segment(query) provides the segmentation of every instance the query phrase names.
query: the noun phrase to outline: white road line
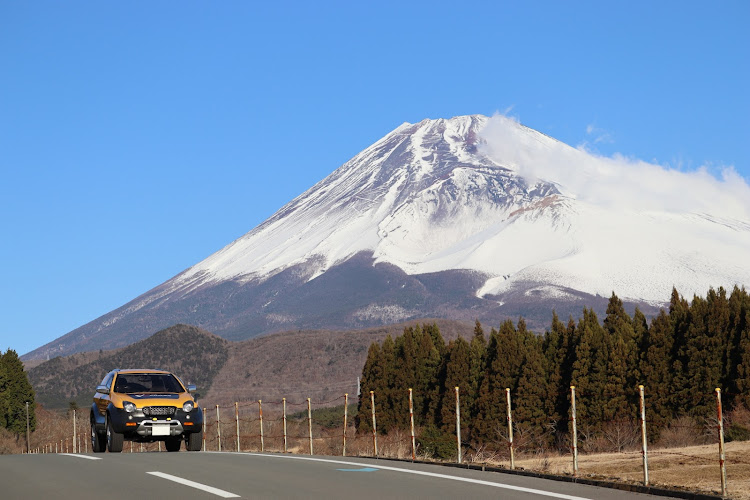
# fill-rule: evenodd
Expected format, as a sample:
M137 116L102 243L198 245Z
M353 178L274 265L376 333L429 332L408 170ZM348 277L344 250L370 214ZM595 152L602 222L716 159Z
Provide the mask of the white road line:
M100 460L103 458L99 457L91 456L78 454L66 453L61 453L58 455L66 456L70 456L75 457L92 460Z
M586 498L547 491L504 484L469 478L416 470L399 468L395 467L367 464L360 462L352 462L301 456L285 455L276 455L252 453L238 453L234 452L234 454L249 456L256 456L274 458L315 461L336 464L351 465L360 467L365 466L370 466L378 469L432 477L477 484L545 496L567 500L590 500Z
M151 472L146 473L152 475L165 479L211 493L224 498L240 498L240 496L230 492L213 487L168 474L156 471Z

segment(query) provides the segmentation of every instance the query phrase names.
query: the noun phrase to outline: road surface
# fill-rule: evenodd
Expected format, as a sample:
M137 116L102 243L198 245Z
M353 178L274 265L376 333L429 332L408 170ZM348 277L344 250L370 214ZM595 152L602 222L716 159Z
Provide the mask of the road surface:
M661 498L652 496L571 483L505 474L383 460L255 453L179 452L181 453L63 454L10 455L0 456L0 496L3 500L20 499L137 499L142 498L166 500L237 498L331 499L346 498L359 500L393 498L421 499L458 498L462 500L496 498L507 500L615 500Z

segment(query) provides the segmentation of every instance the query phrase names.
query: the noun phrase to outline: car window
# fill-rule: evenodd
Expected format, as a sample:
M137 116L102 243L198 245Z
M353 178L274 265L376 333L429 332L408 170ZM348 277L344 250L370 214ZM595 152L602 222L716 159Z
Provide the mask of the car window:
M126 374L118 374L115 383L114 391L118 393L157 393L161 392L168 393L179 393L184 392L184 389L173 374L133 373Z
M103 385L107 387L108 389L111 388L112 380L114 375L111 371L105 378L102 382L101 385Z

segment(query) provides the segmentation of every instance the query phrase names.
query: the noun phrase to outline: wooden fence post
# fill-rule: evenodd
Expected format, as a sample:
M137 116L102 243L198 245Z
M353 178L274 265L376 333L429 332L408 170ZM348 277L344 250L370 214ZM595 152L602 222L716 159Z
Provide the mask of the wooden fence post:
M74 454L77 453L77 439L76 418L76 411L74 408L72 413L73 421L73 450L72 450Z
M205 406L203 409L203 417L204 415L203 424L203 428L202 451L206 451L206 421L208 417L207 414L207 409ZM143 445L141 442L140 451L141 453L143 450Z
M721 388L716 388L715 390L717 402L717 413L718 423L719 445L720 461L721 477L721 488L723 498L728 496L726 480L725 455L724 446L724 439L723 420L721 396Z
M514 470L515 466L514 459L513 432L513 428L511 406L511 399L510 388L506 388L507 415L508 431L508 440L510 459L510 470Z
M342 448L342 456L346 456L346 432L347 428L348 406L348 393L345 393L344 417L343 428L343 434L342 441L343 439Z
M457 463L460 464L462 463L461 429L460 420L460 401L459 388L457 385L455 388L456 410L456 424L457 446Z
M258 400L259 407L259 411L260 433L260 446L261 452L264 452L264 439L263 420L262 405L262 401Z
M217 429L218 445L218 451L220 452L222 451L221 442L220 416L219 406L217 403L216 408Z
M571 396L571 411L572 433L572 440L573 462L573 472L574 478L578 473L578 459L577 438L576 415L575 392L575 386L570 386Z
M377 459L378 456L377 445L376 422L375 401L374 395L374 391L370 391L371 401L372 420L373 434L373 439L374 455Z
M283 447L284 453L287 453L287 432L286 409L286 398L282 398L283 416Z
M644 483L645 487L649 485L648 465L647 436L646 429L645 401L644 390L644 386L639 384L640 402L640 417L641 423L642 445Z
M415 430L414 426L413 405L413 392L412 388L408 388L409 400L410 424L411 439L412 457L413 462L415 459Z
M312 436L311 415L311 400L308 396L307 400L308 414L308 427L309 443L309 447L310 455L313 455L313 440Z

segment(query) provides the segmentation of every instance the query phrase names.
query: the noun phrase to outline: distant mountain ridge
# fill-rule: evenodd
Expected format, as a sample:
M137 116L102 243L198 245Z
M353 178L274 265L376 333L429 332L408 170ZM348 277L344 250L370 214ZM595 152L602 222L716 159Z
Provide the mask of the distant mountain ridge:
M229 342L192 325L176 325L126 347L102 352L80 353L65 357L57 357L28 369L28 375L36 393L36 401L48 408L67 408L72 400L84 409L91 404L94 389L106 373L115 368L154 368L172 370L187 383L196 383L201 405L230 404L236 401L280 401L283 396L296 404L311 396L316 404L340 397L346 392L355 398L358 380L370 343L381 341L388 335L397 336L403 333L403 329L417 322L410 322L362 330L282 332L240 342ZM438 319L427 322L437 324L447 341L460 336L470 338L474 324Z
M702 213L675 213L640 207L636 198L627 210L579 198L566 187L565 176L577 174L563 168L554 180L533 176L535 163L563 157L568 164L589 162L584 153L512 121L503 121L499 132L511 149L498 152L487 143L488 117L476 115L403 124L286 205L264 223L201 262L127 304L24 356L29 359L128 345L174 323L192 323L229 339L244 339L271 332L295 329L338 329L361 328L426 317L490 321L523 315L538 331L546 327L553 307L561 317L577 316L584 305L602 312L613 290L632 308L636 304L653 313L675 285L682 294L703 293L710 287L750 283L750 267L742 262L750 252L750 222ZM583 172L596 182L596 168Z

